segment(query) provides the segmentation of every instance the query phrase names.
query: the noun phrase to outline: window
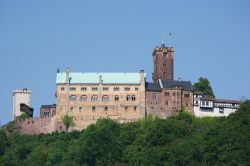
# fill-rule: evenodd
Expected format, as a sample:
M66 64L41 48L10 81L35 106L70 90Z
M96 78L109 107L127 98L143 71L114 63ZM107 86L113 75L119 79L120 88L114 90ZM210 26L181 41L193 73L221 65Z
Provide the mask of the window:
M128 106L125 106L125 111L129 110L128 109Z
M152 94L152 99L155 100L156 100L156 93L152 93L151 96Z
M71 95L70 97L70 101L76 101L76 96L75 95Z
M186 101L186 106L189 107L188 101L187 103Z
M134 101L136 100L136 96L134 95L133 94L131 98L133 102Z
M173 96L177 95L175 94L177 93L173 92Z
M202 101L202 105L205 105L205 101Z
M91 101L95 101L93 102L98 101L98 96L97 95L93 95L91 98Z
M82 102L86 102L87 100L87 96L86 95L82 95L80 98L81 103Z
M87 87L81 87L81 91L87 91Z
M163 58L166 59L167 55L167 53L165 51L163 54Z
M82 110L82 107L79 107L79 112L82 112L83 108Z
M184 94L185 99L186 98L189 98L191 96L188 94Z
M224 108L219 108L219 113L225 114L224 113Z
M130 87L125 87L124 90L126 91L130 91Z
M195 104L198 104L198 101L195 101Z
M167 74L168 73L164 72L164 76L167 76Z
M119 91L119 87L114 87L114 91Z
M177 96L180 96L180 92L177 92Z
M107 87L103 87L103 91L108 91L110 89Z
M169 104L168 101L165 101L165 105L168 105Z
M96 87L92 87L92 91L97 91L99 89Z
M165 92L164 94L165 96L169 96L170 93L169 92Z
M127 95L126 98L127 101L131 100L130 99L130 95Z
M109 96L108 95L104 95L102 98L103 103L104 102L108 102L109 100Z
M70 112L73 112L74 111L73 107L70 107Z
M209 104L208 100L207 102L206 100L206 106L210 105Z
M166 63L163 63L163 67L166 67Z
M65 87L61 87L61 91L65 91Z
M92 109L92 111L95 111L96 109L97 108L93 106Z
M119 96L117 95L115 95L115 101L119 101Z
M70 91L76 91L76 88L74 87L70 87Z
M134 111L136 111L137 107L135 105L134 107Z
M108 107L106 105L104 108L105 111L108 111Z
M135 91L139 91L139 88L137 87L136 86Z

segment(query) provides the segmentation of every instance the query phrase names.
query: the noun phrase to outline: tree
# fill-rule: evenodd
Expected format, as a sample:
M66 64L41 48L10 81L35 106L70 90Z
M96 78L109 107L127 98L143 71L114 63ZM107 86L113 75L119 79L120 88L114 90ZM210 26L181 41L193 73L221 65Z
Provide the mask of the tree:
M67 113L63 118L63 122L66 127L66 131L68 131L69 127L73 127L75 125L73 121L73 117L68 115Z
M25 112L20 115L21 116L16 117L16 120L24 120L30 117L26 112Z
M200 77L198 82L193 85L193 86L194 91L200 91L204 93L202 94L213 96L211 97L215 98L215 96L213 92L213 90L208 79L205 77Z

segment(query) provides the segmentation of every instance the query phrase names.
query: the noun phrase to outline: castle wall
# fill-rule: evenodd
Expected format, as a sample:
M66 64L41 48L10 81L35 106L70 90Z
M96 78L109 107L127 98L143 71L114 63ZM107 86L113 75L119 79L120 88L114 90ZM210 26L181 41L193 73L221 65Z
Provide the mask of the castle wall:
M29 118L27 119L18 121L17 123L20 128L20 132L23 134L27 134L32 135L39 134L43 133L44 134L50 133L57 130L60 131L65 131L65 127L64 125L59 123L55 123L54 119L52 118Z

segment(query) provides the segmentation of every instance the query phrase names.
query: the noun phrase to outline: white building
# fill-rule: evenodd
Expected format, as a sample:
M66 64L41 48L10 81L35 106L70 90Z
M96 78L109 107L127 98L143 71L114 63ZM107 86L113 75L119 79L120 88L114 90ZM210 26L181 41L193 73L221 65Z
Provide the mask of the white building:
M240 105L243 102L236 100L229 100L219 99L215 99L210 96L204 95L200 92L195 92L194 95L194 113L196 117L208 117L208 116L212 117L227 116L232 113L233 113L239 109Z
M25 104L30 107L30 102L31 90L25 89L21 89L23 90L14 90L13 93L13 107L12 120L13 120L18 116L22 114L21 110L20 109L20 104Z

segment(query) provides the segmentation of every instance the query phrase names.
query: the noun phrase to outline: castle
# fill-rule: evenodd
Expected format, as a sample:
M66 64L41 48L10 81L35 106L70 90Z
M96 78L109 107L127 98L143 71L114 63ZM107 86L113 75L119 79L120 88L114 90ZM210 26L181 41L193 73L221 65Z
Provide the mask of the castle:
M159 47L154 48L153 53L153 61L154 71L152 75L153 82L146 82L146 73L142 70L138 72L130 73L100 73L72 72L67 68L65 72L57 72L56 83L56 105L42 105L40 112L40 118L30 118L19 122L22 132L29 134L49 133L55 131L64 131L65 127L62 121L62 117L67 114L73 117L75 125L71 130L82 130L100 118L110 118L122 123L136 121L148 115L157 116L162 118L166 118L179 111L184 108L192 114L199 117L206 116L226 116L235 111L239 108L240 101L235 101L214 99L210 97L206 96L199 92L194 92L190 81L174 80L174 52L173 47L167 47L163 44Z

